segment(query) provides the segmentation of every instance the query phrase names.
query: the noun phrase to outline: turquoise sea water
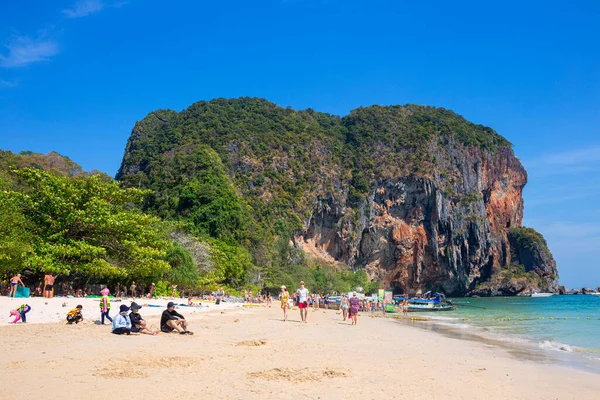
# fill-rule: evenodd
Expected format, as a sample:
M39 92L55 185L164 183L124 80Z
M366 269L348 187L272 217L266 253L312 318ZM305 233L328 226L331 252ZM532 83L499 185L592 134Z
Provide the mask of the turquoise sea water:
M579 356L585 359L587 364L600 371L600 296L588 295L568 295L543 298L519 297L485 298L460 298L452 299L457 308L454 312L425 313L421 315L428 318L435 324L448 326L474 334L516 344L521 344L542 352L570 354L574 357Z

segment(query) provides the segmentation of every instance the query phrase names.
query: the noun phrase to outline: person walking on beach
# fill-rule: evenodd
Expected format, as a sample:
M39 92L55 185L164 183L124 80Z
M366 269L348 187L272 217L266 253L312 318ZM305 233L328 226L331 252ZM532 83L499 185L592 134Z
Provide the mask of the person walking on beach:
M167 305L167 309L162 313L160 325L161 327L161 331L165 333L170 333L176 330L181 334L188 334L193 335L193 332L187 331L188 324L184 316L175 311L175 306L173 302L169 302Z
M341 300L340 303L340 309L341 307L343 317L343 321L347 321L346 320L348 317L349 302L347 296L343 295Z
M300 280L299 286L301 286L297 290L298 306L300 310L301 319L303 323L307 323L308 307L308 299L309 291L304 286L304 282Z
M281 293L280 297L281 303L281 307L283 311L283 317L284 315L283 321L287 321L287 314L289 307L289 293L285 285L281 285Z
M25 286L21 279L21 274L17 274L10 279L10 290L9 297L15 297L16 295L17 288L19 283L23 286Z
M110 292L108 288L105 288L101 291L102 297L100 301L101 319L101 324L104 325L105 323L105 318L109 320L112 324L113 320L109 315L110 311L110 300L108 296Z
M406 295L405 298L402 303L402 307L403 315L406 317L408 317L409 303L408 299L408 295Z
M352 325L356 325L357 323L357 319L360 306L360 301L356 294L356 292L353 292L353 296L349 299L350 309L350 317L352 321Z
M132 281L132 283L130 287L130 291L132 298L136 298L137 294L136 289L137 285L136 287L135 281Z
M117 314L112 322L112 334L122 335L124 334L129 335L133 334L136 335L140 333L132 332L131 327L132 329L131 321L128 315L127 316L127 311L129 311L129 307L123 303L120 307L120 312Z
M55 279L55 278L57 278L50 274L46 274L44 278L44 288L43 297L48 298L52 298L53 296L53 290Z
M68 324L72 324L74 322L76 324L83 320L82 309L82 305L77 305L76 308L75 308L68 312L66 317L67 321Z

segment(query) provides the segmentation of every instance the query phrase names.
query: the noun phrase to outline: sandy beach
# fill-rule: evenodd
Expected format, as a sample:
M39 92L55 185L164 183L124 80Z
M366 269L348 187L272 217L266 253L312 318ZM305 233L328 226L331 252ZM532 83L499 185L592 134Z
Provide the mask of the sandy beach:
M329 399L348 398L372 399L379 398L409 399L422 398L453 399L555 399L596 398L600 388L600 381L597 374L534 359L493 344L455 338L414 326L427 323L361 316L357 327L342 322L336 311L310 311L308 324L302 324L297 311L291 311L290 320L282 322L280 308L244 307L223 304L202 309L178 308L186 316L195 335L161 334L155 337L145 335L128 337L111 335L109 326L97 326L98 309L86 310L84 315L92 318L79 325L65 325L60 317L54 322L0 326L3 375L0 379L0 398L8 400L27 397L72 399L139 398L171 398L185 396L192 399L208 396L226 399L283 398ZM153 325L157 325L162 308L144 307L140 312ZM59 298L48 301L49 314L67 310ZM20 301L1 298L0 308L3 312ZM33 303L28 319L34 322L36 309L46 305Z

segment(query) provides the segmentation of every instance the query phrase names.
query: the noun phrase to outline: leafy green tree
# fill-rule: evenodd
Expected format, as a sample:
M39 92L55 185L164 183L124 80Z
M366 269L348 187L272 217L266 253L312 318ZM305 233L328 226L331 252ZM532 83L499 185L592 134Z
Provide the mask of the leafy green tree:
M29 226L27 220L19 208L18 199L12 196L9 196L10 184L9 178L0 174L0 273L13 273L21 270L27 258L30 254L32 250L32 235L29 231Z
M166 256L166 261L170 264L171 268L167 275L167 279L172 283L187 289L194 289L198 288L200 276L199 271L190 253L183 246L176 242L175 241L167 251Z
M20 266L36 270L68 275L75 273L97 278L144 278L166 273L171 269L165 259L168 244L160 230L159 219L142 213L132 206L141 203L146 191L135 189L121 189L117 183L98 175L69 178L56 175L40 170L27 168L13 171L24 191L9 190L1 193L0 204L15 204L27 222L26 229L32 239L32 251L26 254Z

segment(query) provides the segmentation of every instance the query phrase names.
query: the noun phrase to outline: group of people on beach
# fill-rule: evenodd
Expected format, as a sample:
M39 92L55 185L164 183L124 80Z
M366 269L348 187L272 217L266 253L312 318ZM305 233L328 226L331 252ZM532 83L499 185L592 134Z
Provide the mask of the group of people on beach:
M279 296L283 313L283 321L286 321L288 317L288 311L292 306L295 303L300 311L301 320L303 323L307 323L308 308L313 304L319 304L318 297L310 296L309 291L305 286L305 282L301 281L299 283L299 288L293 293L293 297L290 299L290 293L285 285L281 285L281 292ZM343 322L349 319L351 320L351 325L356 325L358 320L358 315L361 302L355 291L351 297L342 296L340 303L340 308L342 311ZM328 309L328 303L323 303L326 309Z
M329 309L330 300L328 296L316 295L310 295L303 281L301 281L297 290L291 294L287 289L285 285L281 285L281 292L279 296L283 313L283 321L287 320L289 309L296 305L300 311L301 321L306 324L307 320L308 309L313 306L313 311L319 308L321 303L325 309ZM384 301L369 299L360 299L354 291L351 296L341 295L339 307L341 311L343 321L350 320L352 325L356 325L358 320L358 313L362 311L374 313L380 310L385 313L386 305ZM406 296L405 300L399 304L401 312L407 317L409 307L408 296Z
M182 315L175 310L175 303L169 302L166 309L162 312L160 323L160 330L152 330L138 311L143 307L134 301L128 306L122 303L119 307L119 312L112 317L110 315L111 304L109 296L111 291L105 287L101 292L102 297L99 302L100 314L100 324L104 326L107 319L112 325L112 333L119 335L134 335L141 334L156 335L161 332L168 333L176 331L182 334L194 335L188 328L188 323L183 315ZM9 322L15 324L19 322L27 323L27 315L32 309L30 305L25 303L10 311L10 316L15 318ZM78 305L66 314L67 324L77 324L84 320L83 313L83 305ZM21 281L20 280L20 275L15 276Z
M38 296L46 298L53 298L57 291L66 297L83 298L93 295L93 289L87 286L81 287L74 287L67 282L63 282L56 288L55 283L57 277L49 273L46 273L42 282L33 289L29 296ZM134 280L129 286L123 284L117 283L115 292L117 297L125 297L129 294L131 298L154 298L155 284L153 283L147 287L147 291L142 288L141 292ZM8 297L16 297L19 285L25 287L25 285L21 279L21 274L16 274L8 280L9 287L7 293ZM172 296L175 297L177 285L172 285L173 292Z
M104 288L101 292L102 296L100 300L101 324L104 325L106 319L112 323L112 333L129 335L134 334L143 334L156 335L161 331L165 333L176 331L182 334L193 334L193 332L187 330L188 324L184 316L175 311L175 305L172 301L167 304L167 309L162 312L160 326L160 331L149 328L146 322L141 316L139 310L143 307L134 301L130 306L123 304L119 306L119 312L112 319L110 315L110 289ZM79 311L81 311L80 305L78 307ZM66 319L69 321L69 314ZM76 310L74 308L70 313Z

